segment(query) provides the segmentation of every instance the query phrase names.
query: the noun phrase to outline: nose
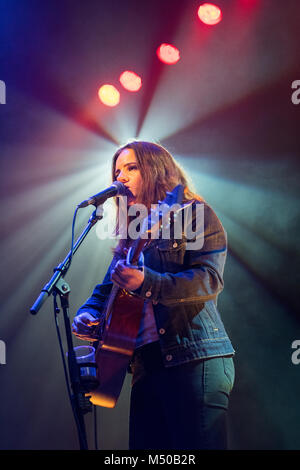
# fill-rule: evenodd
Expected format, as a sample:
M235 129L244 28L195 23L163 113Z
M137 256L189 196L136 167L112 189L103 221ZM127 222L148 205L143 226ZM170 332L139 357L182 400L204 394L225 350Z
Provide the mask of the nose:
M127 182L129 180L128 177L129 176L125 176L127 175L121 171L120 172L117 177L117 181L123 182Z

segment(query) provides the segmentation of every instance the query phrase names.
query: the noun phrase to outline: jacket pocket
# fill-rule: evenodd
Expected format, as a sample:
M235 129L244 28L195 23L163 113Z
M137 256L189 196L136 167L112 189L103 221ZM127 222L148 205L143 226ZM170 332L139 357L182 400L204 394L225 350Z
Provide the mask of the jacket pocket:
M160 266L160 272L167 272L176 273L182 270L184 265L185 248L186 246L185 239L159 239L156 243L156 252L158 255Z
M223 360L224 373L228 380L230 391L232 390L234 384L235 374L235 369L233 359L232 357L225 357L225 356L222 358Z
M168 251L173 252L178 251L184 248L186 241L185 239L173 239L163 240L163 239L157 241L157 249L162 252L164 252Z

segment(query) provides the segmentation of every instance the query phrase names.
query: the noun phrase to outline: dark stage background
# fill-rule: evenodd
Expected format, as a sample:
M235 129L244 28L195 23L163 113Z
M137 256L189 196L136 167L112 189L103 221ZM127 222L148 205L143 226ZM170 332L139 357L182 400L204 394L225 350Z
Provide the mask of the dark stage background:
M299 299L299 138L300 106L292 102L292 83L300 78L299 1L220 0L216 3L223 9L223 21L213 28L200 24L196 14L200 2L192 0L111 1L77 0L44 1L0 0L0 79L6 84L6 104L0 104L1 184L1 296L0 339L6 344L6 363L0 365L0 449L78 449L77 434L67 395L50 298L36 317L30 315L29 308L57 265L69 250L73 212L78 202L108 186L110 159L117 146L132 138L158 141L169 149L190 175L196 189L213 206L228 232L229 252L225 275L225 289L219 298L220 312L236 350L236 379L229 412L230 449L300 449L300 366L292 362L292 342L300 340ZM73 315L105 273L110 257L111 240L100 241L98 227L89 236L74 259L67 279L71 287L70 304ZM127 449L127 425L130 382L129 375L115 410L98 409L99 448L104 449ZM106 108L97 98L98 87L109 81L121 91L121 103L115 108ZM182 54L177 65L169 66L158 61L155 50L163 42L176 44ZM120 73L127 69L142 75L143 85L139 93L125 92L118 82ZM76 230L77 235L92 211L89 207L79 214ZM90 413L86 419L90 447L93 448L93 421Z

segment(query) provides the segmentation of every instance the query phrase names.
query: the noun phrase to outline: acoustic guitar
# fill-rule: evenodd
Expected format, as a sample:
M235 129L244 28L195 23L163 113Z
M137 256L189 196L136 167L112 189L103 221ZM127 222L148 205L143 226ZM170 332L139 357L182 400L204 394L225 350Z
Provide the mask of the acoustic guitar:
M144 305L144 299L127 290L121 288L114 283L104 311L106 319L95 328L92 338L99 338L96 349L95 359L97 371L97 385L91 390L87 394L94 405L110 408L114 408L119 397L127 370L134 351ZM168 192L164 201L159 201L155 209L151 209L151 214L143 220L139 237L134 242L127 253L126 264L138 267L140 261L143 257L142 252L145 247L152 239L159 238L159 233L170 221L182 207L183 193L183 185L177 185L172 192Z

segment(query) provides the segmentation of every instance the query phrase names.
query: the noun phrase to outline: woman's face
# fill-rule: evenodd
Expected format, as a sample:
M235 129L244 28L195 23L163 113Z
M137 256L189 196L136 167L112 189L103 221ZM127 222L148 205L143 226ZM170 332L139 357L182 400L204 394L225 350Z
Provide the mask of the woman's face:
M138 170L137 162L134 150L129 148L125 148L119 155L116 161L115 172L115 179L121 182L131 191L132 197L129 196L128 199L129 204L133 204L140 189L142 184L142 178L139 168Z

